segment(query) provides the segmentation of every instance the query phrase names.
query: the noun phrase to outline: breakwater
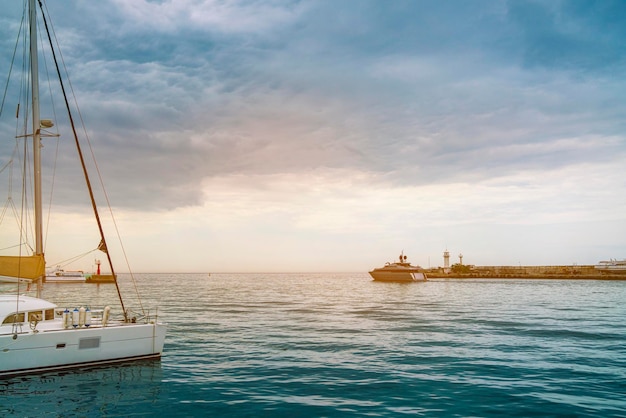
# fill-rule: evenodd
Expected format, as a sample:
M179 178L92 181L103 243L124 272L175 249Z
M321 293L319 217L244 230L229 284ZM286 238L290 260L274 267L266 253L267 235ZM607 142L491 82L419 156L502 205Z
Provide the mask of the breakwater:
M462 271L445 271L444 268L438 268L426 269L427 278L514 278L537 279L571 279L594 280L626 280L626 274L606 273L598 270L592 265L565 265L543 266L475 266L463 266Z

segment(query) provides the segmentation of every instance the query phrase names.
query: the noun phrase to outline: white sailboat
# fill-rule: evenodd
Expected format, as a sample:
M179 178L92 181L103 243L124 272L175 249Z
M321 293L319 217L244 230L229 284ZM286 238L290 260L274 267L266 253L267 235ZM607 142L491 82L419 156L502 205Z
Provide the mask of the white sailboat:
M28 0L28 14L30 46L30 70L32 107L31 111L32 131L24 134L24 140L32 140L33 159L32 164L35 247L32 254L0 256L0 275L14 281L30 280L37 283L37 298L17 293L0 295L0 377L28 373L160 357L163 350L167 326L159 322L157 317L146 312L133 313L125 308L117 281L115 281L122 312L117 314L108 306L98 310L88 306L59 306L41 298L41 285L45 272L45 264L42 219L41 129L51 127L51 120L40 121L37 38L37 10L35 0ZM101 237L99 248L106 253L113 279L116 277L107 246L80 146L76 139L77 147ZM65 92L62 79L59 75L61 89ZM70 113L70 125L74 126Z

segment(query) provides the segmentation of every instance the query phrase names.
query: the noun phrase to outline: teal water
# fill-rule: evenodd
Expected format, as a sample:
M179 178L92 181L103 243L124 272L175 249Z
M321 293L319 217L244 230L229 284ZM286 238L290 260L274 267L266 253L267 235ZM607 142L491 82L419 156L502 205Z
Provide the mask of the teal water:
M160 304L160 318L170 325L162 360L72 372L17 377L0 381L0 417L49 416L371 416L494 417L513 416L580 417L625 417L626 407L626 282L525 280L434 280L424 283L397 284L372 282L366 274L286 274L138 275L138 285L144 294L144 307ZM64 304L71 300L99 305L114 295L112 285L48 284L43 295ZM68 295L79 291L79 298Z

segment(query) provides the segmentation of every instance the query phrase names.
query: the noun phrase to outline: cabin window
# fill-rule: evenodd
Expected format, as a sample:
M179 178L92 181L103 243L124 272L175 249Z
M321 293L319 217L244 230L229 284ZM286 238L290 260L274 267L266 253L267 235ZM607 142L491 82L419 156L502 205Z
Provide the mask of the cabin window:
M29 312L28 314L28 318L29 322L36 321L38 322L42 320L42 312L40 311L36 311L32 312Z
M45 311L45 320L50 320L54 319L54 311L53 309L49 309Z
M4 319L3 324L22 323L24 322L25 314L23 313L19 313L16 315L17 314L12 314L8 316Z
M94 337L90 338L83 338L79 340L79 349L83 349L98 348L100 344L100 337Z

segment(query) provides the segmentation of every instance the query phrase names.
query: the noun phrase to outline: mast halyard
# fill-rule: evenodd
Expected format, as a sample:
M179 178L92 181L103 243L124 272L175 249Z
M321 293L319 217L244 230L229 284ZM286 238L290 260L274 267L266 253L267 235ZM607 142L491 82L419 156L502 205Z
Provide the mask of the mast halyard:
M35 241L35 255L44 255L43 250L42 195L41 162L41 128L39 102L38 52L37 47L37 17L35 0L29 0L29 26L31 85L32 104L33 156L34 194ZM42 277L37 278L37 297L40 297L41 289Z

